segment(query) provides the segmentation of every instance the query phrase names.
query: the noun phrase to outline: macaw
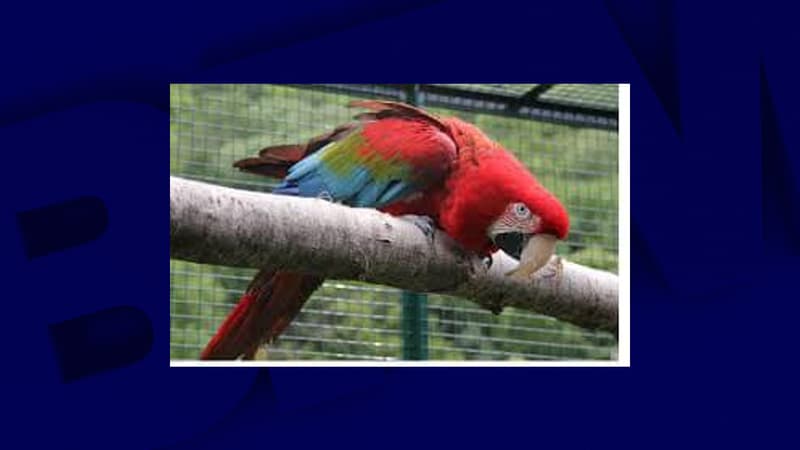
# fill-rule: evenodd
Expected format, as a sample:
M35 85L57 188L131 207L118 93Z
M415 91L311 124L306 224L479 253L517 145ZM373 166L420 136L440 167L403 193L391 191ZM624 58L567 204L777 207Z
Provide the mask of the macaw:
M243 171L283 179L273 192L277 194L322 198L356 207L371 207L393 215L426 220L443 231L466 249L484 258L501 249L520 260L516 275L530 275L546 264L552 255L558 240L566 238L570 218L559 200L541 185L514 155L489 138L475 126L454 117L440 117L410 105L392 101L360 100L350 104L366 110L349 123L299 145L282 145L265 148L257 156L236 161L233 166ZM201 359L252 359L260 345L273 341L283 332L324 279L317 275L263 268L254 278L239 302L201 353Z

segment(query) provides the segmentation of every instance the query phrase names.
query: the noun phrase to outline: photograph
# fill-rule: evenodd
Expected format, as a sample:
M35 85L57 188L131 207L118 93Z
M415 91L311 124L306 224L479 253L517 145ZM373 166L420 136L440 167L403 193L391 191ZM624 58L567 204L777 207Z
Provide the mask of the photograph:
M629 237L624 232L629 214L629 86L614 84L170 84L170 365L318 365L629 366Z

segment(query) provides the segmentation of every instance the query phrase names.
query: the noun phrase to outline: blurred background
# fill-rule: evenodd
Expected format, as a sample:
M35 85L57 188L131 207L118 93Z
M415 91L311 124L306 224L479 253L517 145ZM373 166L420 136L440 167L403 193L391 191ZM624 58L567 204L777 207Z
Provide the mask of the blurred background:
M618 192L617 85L535 84L294 85L170 85L170 174L236 188L268 192L276 180L238 172L231 163L270 145L303 142L351 119L357 111L346 107L355 98L376 98L403 101L442 115L454 115L475 124L491 137L516 154L548 189L561 199L571 216L570 237L557 248L558 254L581 264L616 273L618 248ZM609 333L588 331L543 315L507 308L498 317L464 299L432 294L419 294L357 282L328 281L310 300L286 332L257 357L273 360L323 359L328 360L616 360L616 341ZM241 295L256 270L202 265L170 260L170 359L194 359Z

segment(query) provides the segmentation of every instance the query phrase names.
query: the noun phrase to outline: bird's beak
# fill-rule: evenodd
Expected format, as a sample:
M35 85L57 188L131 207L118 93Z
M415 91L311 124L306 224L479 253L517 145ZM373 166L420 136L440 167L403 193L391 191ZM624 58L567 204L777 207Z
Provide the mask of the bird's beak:
M526 279L546 264L554 253L556 244L558 240L556 236L549 234L536 234L534 235L527 235L527 239L525 239L524 246L518 255L519 265L513 270L507 273L508 276L512 276L516 278ZM505 251L505 249L499 244L497 245Z
M493 236L493 241L495 245L509 255L519 260L522 252L532 235L530 234L519 232L504 232Z

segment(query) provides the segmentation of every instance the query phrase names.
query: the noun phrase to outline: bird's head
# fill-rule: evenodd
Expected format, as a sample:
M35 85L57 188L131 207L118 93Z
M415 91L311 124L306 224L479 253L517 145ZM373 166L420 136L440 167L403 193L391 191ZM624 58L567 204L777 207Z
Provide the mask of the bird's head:
M554 252L557 242L567 236L569 228L569 217L561 202L547 190L516 160L505 169L508 182L500 182L494 192L499 205L496 211L496 215L487 228L487 237L498 248L521 261L514 273L525 276L532 274L546 264ZM509 177L509 173L517 175Z
M514 273L525 276L533 273L546 264L554 252L556 243L567 236L569 229L569 216L560 201L542 185L526 167L510 152L497 143L492 141L475 126L451 117L447 122L460 151L460 160L449 183L453 199L442 216L444 227L465 246L484 255L499 248L521 261Z

